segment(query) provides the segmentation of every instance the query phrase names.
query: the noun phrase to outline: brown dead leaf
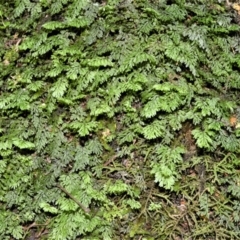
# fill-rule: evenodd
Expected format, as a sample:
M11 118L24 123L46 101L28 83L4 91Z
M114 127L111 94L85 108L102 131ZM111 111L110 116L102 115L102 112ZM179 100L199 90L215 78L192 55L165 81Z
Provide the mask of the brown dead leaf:
M6 59L3 61L3 63L6 67L7 66L11 63Z
M102 137L103 139L107 137L112 133L110 131L107 127L102 133Z

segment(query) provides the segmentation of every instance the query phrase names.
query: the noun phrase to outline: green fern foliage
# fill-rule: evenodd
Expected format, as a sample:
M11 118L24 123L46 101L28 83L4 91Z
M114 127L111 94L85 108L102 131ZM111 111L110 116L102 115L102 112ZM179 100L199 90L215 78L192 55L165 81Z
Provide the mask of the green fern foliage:
M183 239L224 239L236 239L240 238L239 215L239 168L240 120L239 91L240 87L239 66L239 24L235 23L239 15L239 5L226 6L225 1L202 1L178 0L174 1L140 0L132 1L58 0L48 1L12 0L0 4L0 59L0 180L0 239L105 239Z

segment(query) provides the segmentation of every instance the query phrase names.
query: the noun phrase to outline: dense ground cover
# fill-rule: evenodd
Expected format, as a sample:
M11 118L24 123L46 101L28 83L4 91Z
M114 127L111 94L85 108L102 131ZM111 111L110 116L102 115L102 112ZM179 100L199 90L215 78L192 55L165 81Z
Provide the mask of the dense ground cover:
M238 239L240 235L239 221L240 211L239 199L240 195L240 157L239 153L240 119L239 93L240 85L240 56L238 14L240 8L238 4L227 6L224 1L184 0L169 1L161 0L117 0L101 1L79 0L12 0L1 4L0 54L1 58L0 89L0 239L27 239L31 237L56 240L73 239L213 239Z

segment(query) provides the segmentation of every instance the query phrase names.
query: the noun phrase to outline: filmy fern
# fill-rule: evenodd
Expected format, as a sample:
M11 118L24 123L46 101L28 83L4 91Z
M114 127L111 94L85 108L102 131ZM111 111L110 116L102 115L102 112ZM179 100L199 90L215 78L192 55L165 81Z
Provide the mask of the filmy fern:
M239 26L232 21L237 12L235 7L231 11L225 8L224 1L149 1L145 0L129 1L111 0L107 1L65 0L43 1L15 0L10 3L2 3L0 7L1 31L0 51L1 61L0 86L1 90L0 101L0 238L5 239L23 239L30 237L53 239L181 239L183 234L190 239L214 238L218 239L239 238L239 156L239 93L240 86L239 69L239 49L238 38Z

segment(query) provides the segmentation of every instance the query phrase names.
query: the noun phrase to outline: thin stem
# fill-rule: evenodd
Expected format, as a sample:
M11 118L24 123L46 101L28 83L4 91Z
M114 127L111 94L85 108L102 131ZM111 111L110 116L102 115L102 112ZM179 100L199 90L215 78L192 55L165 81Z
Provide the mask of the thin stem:
M90 211L90 209L85 207L82 203L81 203L73 196L63 187L61 185L57 184L57 187L61 190L67 195L76 203L77 203L82 210L86 213L89 213Z

